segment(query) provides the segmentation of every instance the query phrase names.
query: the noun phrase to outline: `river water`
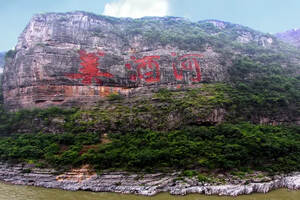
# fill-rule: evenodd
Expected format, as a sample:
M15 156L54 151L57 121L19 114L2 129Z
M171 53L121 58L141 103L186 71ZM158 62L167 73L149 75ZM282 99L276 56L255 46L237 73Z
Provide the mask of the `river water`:
M98 193L92 192L78 191L74 192L55 189L47 189L38 187L26 186L21 186L5 184L0 182L0 200L300 200L300 191L291 191L284 189L276 190L266 194L258 194L244 195L236 197L228 197L208 196L197 194L193 194L185 196L173 196L166 193L160 194L153 197L149 197L133 195L129 195L112 193Z

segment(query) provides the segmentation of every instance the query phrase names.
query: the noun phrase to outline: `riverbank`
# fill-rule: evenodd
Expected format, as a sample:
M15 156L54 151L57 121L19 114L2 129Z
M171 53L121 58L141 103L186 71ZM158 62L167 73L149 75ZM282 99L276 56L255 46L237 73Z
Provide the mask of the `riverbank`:
M4 163L0 163L0 180L12 184L36 186L48 188L53 188L76 191L77 190L82 190L98 192L112 192L128 194L136 194L148 196L152 196L162 192L168 192L174 195L184 195L192 193L196 193L210 195L220 195L235 196L244 194L259 193L266 193L272 190L280 188L296 189L300 189L300 173L295 173L287 175L275 176L269 181L257 183L253 182L247 183L232 184L226 183L222 185L216 185L208 183L203 183L194 178L180 177L178 173L160 174L162 173L150 174L135 174L123 172L110 172L99 174L97 174L85 167L61 174L57 171L53 169L42 169L21 165L11 165Z
M249 195L243 195L235 197L226 196L206 195L201 194L177 195L171 195L168 193L160 193L156 195L151 197L147 196L131 194L125 194L106 192L98 192L98 193L86 191L70 191L58 189L49 189L41 187L28 186L7 184L0 182L0 199L3 200L42 200L53 200L54 197L57 200L121 200L119 199L126 200L201 200L256 200L300 200L300 190L277 189L266 194L261 193L257 193Z

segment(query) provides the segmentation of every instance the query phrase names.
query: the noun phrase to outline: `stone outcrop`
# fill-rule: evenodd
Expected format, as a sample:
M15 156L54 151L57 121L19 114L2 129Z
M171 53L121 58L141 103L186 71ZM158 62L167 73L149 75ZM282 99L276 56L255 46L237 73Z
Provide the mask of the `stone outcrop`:
M280 188L296 189L300 189L300 174L296 173L284 176L277 176L266 182L259 182L253 181L252 183L244 184L236 184L214 185L200 182L192 178L184 178L184 180L178 180L178 173L168 174L130 174L123 172L112 172L99 175L85 167L84 168L60 174L56 171L52 169L40 169L27 166L17 165L9 165L1 162L0 167L0 180L13 184L39 186L49 188L57 188L67 190L83 190L99 192L108 192L127 193L151 196L161 192L170 192L170 194L179 195L184 195L192 193L200 193L210 195L221 195L234 196L258 192L259 193L266 193L272 190Z
M102 98L112 93L119 93L127 96L138 92L142 89L161 86L175 86L181 84L189 85L203 83L223 82L228 80L228 67L231 63L231 54L220 53L220 49L208 35L215 35L227 28L236 26L225 22L211 20L194 23L177 17L130 19L121 19L96 15L83 12L73 12L71 13L52 13L35 15L20 36L15 50L8 55L4 73L3 90L5 105L10 110L39 107L60 106L68 107L73 106L93 105ZM270 47L273 41L271 37L259 33L255 35L248 31L241 31L242 27L238 26L233 30L237 30L235 41L243 43L255 42L259 45ZM213 26L214 33L205 29L207 23ZM184 38L187 31L196 29L190 34L192 38ZM200 36L206 31L206 37Z

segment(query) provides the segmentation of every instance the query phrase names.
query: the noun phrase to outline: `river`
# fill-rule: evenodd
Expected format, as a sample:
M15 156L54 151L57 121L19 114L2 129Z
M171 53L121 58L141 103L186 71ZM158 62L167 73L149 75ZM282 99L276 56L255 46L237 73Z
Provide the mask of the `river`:
M164 193L157 195L153 197L149 197L133 195L129 195L112 193L98 193L92 192L78 191L74 192L55 189L49 189L37 187L27 186L20 186L0 183L0 200L300 200L300 191L290 191L286 189L282 189L276 190L266 194L258 194L244 195L236 197L230 197L208 196L198 194L194 194L185 196L174 196Z

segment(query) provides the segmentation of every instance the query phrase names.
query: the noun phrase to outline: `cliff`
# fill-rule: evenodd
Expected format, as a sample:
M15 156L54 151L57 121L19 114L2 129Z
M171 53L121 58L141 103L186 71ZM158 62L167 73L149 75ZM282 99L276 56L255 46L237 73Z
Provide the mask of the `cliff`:
M84 12L74 12L70 13L52 13L35 15L20 36L16 49L7 53L3 77L3 91L4 107L9 110L17 110L27 108L47 108L55 105L64 108L77 107L92 108L96 106L105 113L111 113L107 116L113 125L120 116L119 108L116 103L105 100L118 98L126 100L121 104L130 115L148 121L150 127L158 123L153 119L165 117L169 127L173 128L186 119L187 113L191 116L187 123L214 124L229 120L249 120L256 123L278 124L285 123L299 123L299 84L300 62L299 51L283 44L271 35L262 33L243 26L215 20L192 22L178 17L149 17L137 19L107 17ZM144 105L145 101L151 104L159 117L149 112L148 108L142 112L131 108ZM156 93L165 88L173 93L157 100ZM182 92L199 88L197 96ZM92 120L99 117L84 115L81 121ZM127 115L122 124L134 121ZM167 105L168 109L163 113L162 105ZM170 99L178 101L176 105Z
M70 106L79 105L94 105L98 100L112 92L118 92L125 95L129 95L144 88L161 86L180 87L181 84L188 85L200 83L211 83L229 81L228 68L232 62L233 56L241 53L242 49L230 46L234 43L245 44L254 43L262 47L270 49L276 46L276 42L272 36L256 32L241 26L218 21L203 21L195 23L179 18L172 17L160 18L120 19L96 15L83 12L75 12L63 14L57 13L41 14L34 16L21 35L14 52L10 52L10 57L4 71L4 83L3 87L5 104L8 109L14 109L40 107L48 107L54 105Z

